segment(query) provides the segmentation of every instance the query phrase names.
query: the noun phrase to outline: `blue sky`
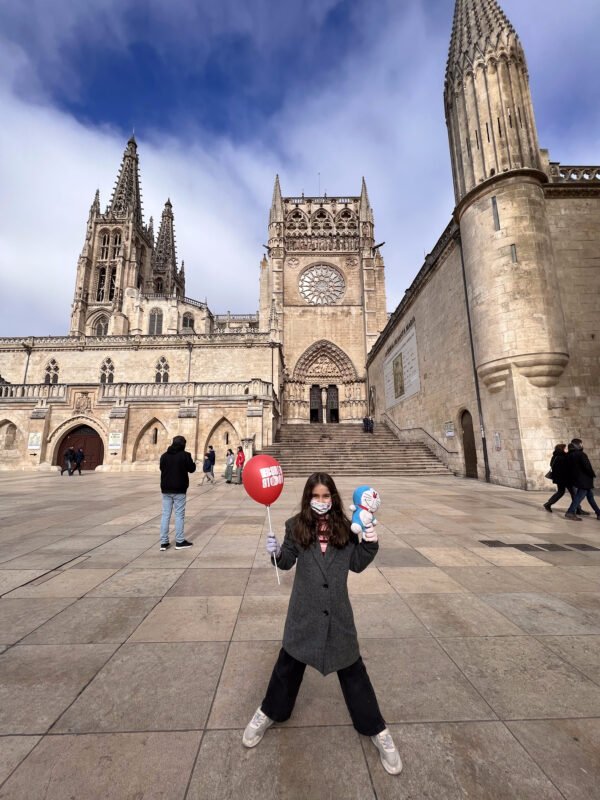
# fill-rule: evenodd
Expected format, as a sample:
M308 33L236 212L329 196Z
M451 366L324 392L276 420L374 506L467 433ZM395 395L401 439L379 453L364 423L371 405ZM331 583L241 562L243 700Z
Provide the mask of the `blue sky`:
M441 92L455 0L219 0L87 0L0 0L0 205L0 335L66 333L77 260L83 241L88 208L98 186L102 204L108 202L126 140L133 128L138 139L145 213L158 219L167 196L173 201L179 257L186 260L187 295L207 300L215 313L255 311L258 300L258 275L274 175L280 173L284 194L317 193L319 172L321 188L331 194L357 194L364 174L374 209L378 240L385 240L388 307L393 310L450 218L454 202ZM541 145L562 163L600 163L600 105L598 98L600 4L595 0L506 0L501 4L521 36L527 54Z

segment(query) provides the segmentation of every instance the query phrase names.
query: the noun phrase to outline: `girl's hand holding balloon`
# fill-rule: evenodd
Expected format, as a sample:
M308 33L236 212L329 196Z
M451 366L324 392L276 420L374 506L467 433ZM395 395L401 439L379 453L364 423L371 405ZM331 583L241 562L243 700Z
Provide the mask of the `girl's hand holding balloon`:
M271 533L267 538L266 549L269 554L277 559L281 553L281 547L276 536Z

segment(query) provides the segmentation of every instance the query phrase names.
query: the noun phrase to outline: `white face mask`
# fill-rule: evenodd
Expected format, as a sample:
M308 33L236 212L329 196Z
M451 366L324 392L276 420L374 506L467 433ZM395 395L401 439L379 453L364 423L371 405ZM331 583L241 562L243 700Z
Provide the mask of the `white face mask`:
M321 502L313 499L309 502L312 509L316 513L320 515L326 514L331 509L332 505L332 501Z

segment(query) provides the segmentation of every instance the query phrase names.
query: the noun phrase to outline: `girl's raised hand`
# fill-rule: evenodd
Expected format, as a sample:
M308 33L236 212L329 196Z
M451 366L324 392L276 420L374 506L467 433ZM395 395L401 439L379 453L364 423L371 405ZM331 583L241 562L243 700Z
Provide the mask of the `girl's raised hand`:
M280 555L281 551L281 547L275 534L270 534L267 538L266 549L268 553L276 558Z

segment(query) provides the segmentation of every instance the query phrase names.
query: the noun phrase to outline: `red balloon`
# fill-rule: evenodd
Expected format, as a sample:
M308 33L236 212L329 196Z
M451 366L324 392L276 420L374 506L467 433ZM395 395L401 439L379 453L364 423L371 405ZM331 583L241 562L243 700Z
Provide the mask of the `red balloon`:
M250 459L244 466L242 474L242 483L247 493L253 500L268 507L277 500L283 489L284 479L281 467L277 460L268 455L258 455Z

